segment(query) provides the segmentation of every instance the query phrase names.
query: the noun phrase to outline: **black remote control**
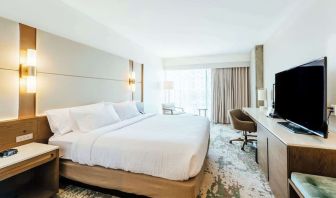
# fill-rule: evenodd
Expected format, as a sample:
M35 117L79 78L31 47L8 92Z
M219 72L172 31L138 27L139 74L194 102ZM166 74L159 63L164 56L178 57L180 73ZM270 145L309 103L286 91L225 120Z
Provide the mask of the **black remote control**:
M8 157L14 155L18 153L18 150L16 149L10 149L0 152L0 158L3 158Z

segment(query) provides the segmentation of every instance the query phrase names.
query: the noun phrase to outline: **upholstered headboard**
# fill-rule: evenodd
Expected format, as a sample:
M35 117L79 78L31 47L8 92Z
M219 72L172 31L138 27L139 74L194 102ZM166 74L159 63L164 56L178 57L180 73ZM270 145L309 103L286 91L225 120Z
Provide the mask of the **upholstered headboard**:
M56 108L61 108L75 106L104 101L109 101L118 102L132 99L139 101L143 101L143 64L137 63L128 59L76 42L15 22L0 18L0 88L1 92L0 97L0 150L34 141L41 142L47 142L48 138L52 135L49 125L45 116L41 116L35 117L35 110L37 115L43 115L46 110ZM36 93L30 93L22 92L24 84L19 83L19 61L21 52L36 48L37 54L37 89ZM133 70L136 75L136 90L133 94L129 86L129 75ZM15 137L33 132L33 139L17 143ZM132 67L129 66L132 61Z
M37 78L37 115L43 114L45 110L86 104L103 101L110 101L117 102L131 99L132 92L129 88L128 80L130 71L129 60L85 45L81 44L38 30L37 33L38 69Z

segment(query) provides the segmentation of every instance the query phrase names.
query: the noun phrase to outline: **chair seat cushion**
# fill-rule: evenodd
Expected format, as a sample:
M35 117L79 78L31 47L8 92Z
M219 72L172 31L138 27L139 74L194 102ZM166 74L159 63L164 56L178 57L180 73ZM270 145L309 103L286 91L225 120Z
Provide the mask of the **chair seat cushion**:
M173 115L178 115L185 114L185 112L181 111L173 111Z
M297 188L305 198L327 198L336 197L336 178L332 178L328 177L320 176L305 174L293 172L291 175L291 179Z

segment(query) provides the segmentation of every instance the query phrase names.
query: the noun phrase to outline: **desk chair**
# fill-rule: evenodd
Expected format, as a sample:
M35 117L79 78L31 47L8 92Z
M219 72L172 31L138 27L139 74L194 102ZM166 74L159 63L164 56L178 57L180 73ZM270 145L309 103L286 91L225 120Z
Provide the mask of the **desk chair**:
M257 127L254 121L240 109L234 109L229 112L231 123L234 129L238 130L243 132L243 137L242 137L235 139L230 140L231 145L233 141L242 141L243 143L241 150L245 151L244 150L244 148L246 144L251 142L258 141L255 139L250 139L247 137L258 137L255 135L250 135L250 133L253 133L257 131Z

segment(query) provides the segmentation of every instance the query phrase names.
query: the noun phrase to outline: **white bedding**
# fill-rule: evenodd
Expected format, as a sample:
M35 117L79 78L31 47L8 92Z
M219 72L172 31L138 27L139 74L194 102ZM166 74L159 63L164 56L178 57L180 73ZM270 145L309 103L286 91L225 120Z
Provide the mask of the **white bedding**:
M53 135L53 136L49 138L49 142L48 143L52 145L59 146L60 154L60 158L65 159L69 159L69 160L73 159L71 157L72 147L73 143L77 141L82 133L76 132L72 132L62 135Z
M170 116L149 114L145 114L129 119L82 134L72 143L72 148L71 157L72 161L92 166L99 165L107 168L120 169L127 171L160 177L172 180L186 180L198 174L202 167L207 151L209 136L209 120L203 117L186 115L176 116Z

